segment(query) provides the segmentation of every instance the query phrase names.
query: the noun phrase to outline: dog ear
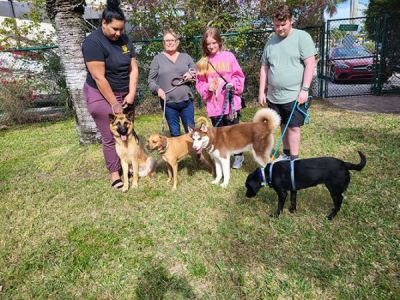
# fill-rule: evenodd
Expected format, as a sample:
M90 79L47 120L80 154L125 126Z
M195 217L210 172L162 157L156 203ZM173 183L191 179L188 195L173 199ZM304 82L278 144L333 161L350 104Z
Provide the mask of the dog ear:
M127 119L133 122L134 120L135 112L133 111L129 111L126 115Z
M167 138L163 136L160 136L160 139L162 148L165 148L167 145Z
M195 129L193 128L189 125L188 126L188 133L191 134L192 134L193 130Z
M208 131L208 129L207 125L206 125L203 123L202 122L200 129L201 131L206 132Z
M114 114L110 113L109 116L109 120L110 122L114 122L116 118L116 116Z
M132 129L132 133L134 137L137 144L139 145L140 141L139 142L139 138L134 129L133 127Z

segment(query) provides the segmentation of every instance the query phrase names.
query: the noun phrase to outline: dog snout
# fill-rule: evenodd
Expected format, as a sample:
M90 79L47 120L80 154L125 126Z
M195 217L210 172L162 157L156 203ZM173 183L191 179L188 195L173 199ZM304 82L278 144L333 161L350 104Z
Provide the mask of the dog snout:
M128 131L129 130L125 127L119 127L117 130L117 132L121 135L127 135Z
M158 146L158 142L154 141L149 139L147 142L146 146L148 150L149 149L151 151L155 150Z
M246 194L247 199L248 198L252 198L256 196L256 194L252 191L249 189L247 189Z

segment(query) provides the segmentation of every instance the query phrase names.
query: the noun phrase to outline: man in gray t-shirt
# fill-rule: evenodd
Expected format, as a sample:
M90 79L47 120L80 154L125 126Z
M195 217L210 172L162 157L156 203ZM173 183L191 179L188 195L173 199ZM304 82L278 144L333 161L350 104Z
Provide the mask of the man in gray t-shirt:
M288 121L292 108L296 101L303 105L308 99L310 86L316 62L315 59L316 50L312 38L307 32L292 28L292 13L287 5L280 4L274 14L273 23L275 32L267 42L265 46L261 61L259 96L259 103L263 106L267 101L269 107L273 109L279 113L281 117L281 128L282 132ZM304 123L304 116L296 109L290 121L287 132L283 140L283 153L278 159L294 159L298 157L299 153L301 135L300 128ZM266 82L267 84L267 98L265 94Z

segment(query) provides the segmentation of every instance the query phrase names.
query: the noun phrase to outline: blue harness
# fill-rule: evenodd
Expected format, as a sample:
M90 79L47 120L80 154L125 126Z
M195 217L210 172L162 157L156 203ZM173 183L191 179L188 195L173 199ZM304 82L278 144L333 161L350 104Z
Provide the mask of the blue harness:
M269 164L269 167L268 177L265 176L265 170L268 166L259 168L260 172L261 182L262 187L267 185L272 188L272 182L273 168L274 162L273 162ZM290 160L290 166L291 186L291 191L296 191L295 179L294 170L294 163L296 159L292 160Z

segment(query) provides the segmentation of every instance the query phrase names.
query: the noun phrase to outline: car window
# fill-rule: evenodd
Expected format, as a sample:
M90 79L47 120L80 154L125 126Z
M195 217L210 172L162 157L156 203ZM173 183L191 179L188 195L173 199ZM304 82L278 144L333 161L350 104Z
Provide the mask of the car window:
M337 48L336 51L333 51L333 57L337 58L354 57L358 57L369 56L372 54L369 52L364 48L356 47L358 48Z

